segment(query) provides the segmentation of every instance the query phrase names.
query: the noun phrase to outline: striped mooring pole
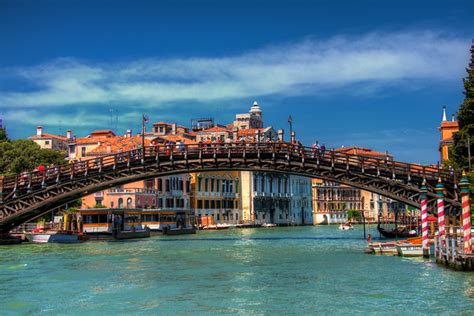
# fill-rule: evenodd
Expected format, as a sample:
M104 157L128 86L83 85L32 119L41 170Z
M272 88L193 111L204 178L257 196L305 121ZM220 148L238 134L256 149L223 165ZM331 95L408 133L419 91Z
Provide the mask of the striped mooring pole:
M459 185L461 188L462 213L462 217L463 239L464 241L463 246L463 250L464 254L472 254L471 233L471 219L470 206L469 189L470 183L464 171L463 176L461 180Z
M445 225L444 202L444 186L441 180L441 178L439 178L438 183L435 189L438 197L437 202L438 224L438 228L440 244L440 252L443 253L443 250L447 249L446 248L446 230Z
M429 253L428 227L427 216L428 218L427 209L427 192L426 181L423 181L423 183L421 189L421 209L422 231L422 239L423 257L428 258L430 254Z

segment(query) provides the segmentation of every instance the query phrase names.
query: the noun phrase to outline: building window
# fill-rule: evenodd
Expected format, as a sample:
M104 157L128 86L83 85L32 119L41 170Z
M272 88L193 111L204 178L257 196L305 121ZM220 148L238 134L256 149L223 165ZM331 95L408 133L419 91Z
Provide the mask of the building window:
M186 192L188 192L189 194L190 190L190 181L188 180L186 180Z
M111 201L111 208L114 208L114 203L115 202Z
M202 200L198 200L197 203L197 207L198 209L202 209Z
M129 198L127 200L127 208L131 208L132 206L132 200L133 199Z
M205 192L208 192L208 189L209 179L206 178L205 181Z
M211 200L210 203L210 207L211 209L215 209L215 200Z
M210 191L213 192L214 192L214 185L215 179L211 179L210 184Z
M95 200L96 204L96 207L101 207L102 205L102 200L98 199Z
M158 191L162 191L162 179L158 179L157 183L158 181Z
M209 209L209 200L205 200L204 203L204 207L205 209Z
M202 190L202 178L198 178L198 192L201 192Z
M217 179L216 182L216 192L219 192L220 188L220 179Z
M168 179L167 178L165 182L166 186L166 192L170 192L170 180Z
M217 209L221 209L221 200L217 200L216 203L216 207Z
M118 200L118 208L123 208L123 200L124 199L120 198Z
M45 145L49 145L50 143L50 141L45 141Z
M83 158L86 154L86 147L81 147L81 155Z

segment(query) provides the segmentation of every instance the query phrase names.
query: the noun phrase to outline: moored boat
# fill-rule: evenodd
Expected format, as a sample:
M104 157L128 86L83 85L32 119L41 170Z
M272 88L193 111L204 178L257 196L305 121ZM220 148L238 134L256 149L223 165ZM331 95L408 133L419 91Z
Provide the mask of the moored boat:
M42 232L38 232L26 233L25 235L28 241L35 243L80 243L85 241L89 239L88 237L81 233L64 231L46 231Z
M196 228L194 227L176 228L169 227L165 227L162 231L164 235L175 235L192 234L196 234Z
M273 223L263 223L262 225L261 223L261 227L267 227L265 228L273 227L277 227L277 225Z
M145 229L141 229L123 230L117 230L115 227L113 230L113 236L114 238L119 240L137 238L145 238L150 237L150 230L147 226Z
M417 245L409 243L405 243L403 244L399 244L396 246L398 255L400 256L407 257L419 257L423 256L423 250L422 245Z
M380 246L380 254L385 255L393 256L397 256L398 254L398 252L396 246L397 245L396 242L389 242L385 243L381 243Z
M365 248L364 252L370 254L381 254L381 243L379 242L375 242L377 243L369 243L367 247Z

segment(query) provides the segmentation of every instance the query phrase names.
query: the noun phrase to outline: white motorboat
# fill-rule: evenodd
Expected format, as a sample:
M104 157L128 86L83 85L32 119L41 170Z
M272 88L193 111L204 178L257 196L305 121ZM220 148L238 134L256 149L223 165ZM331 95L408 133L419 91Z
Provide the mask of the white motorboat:
M397 250L399 256L408 257L422 257L423 255L423 250L422 245L415 245L413 244L408 243L404 244L400 244L396 246Z
M273 227L277 227L277 225L273 223L264 223L260 225L262 226L260 227L268 227L266 228Z
M353 230L353 226L349 223L345 223L347 224L340 224L339 226L339 230L345 231L349 230Z
M65 231L47 231L43 232L38 232L26 233L25 235L28 240L33 243L80 243L88 240L88 237L80 233L69 232Z
M382 243L380 246L381 250L380 251L382 255L396 256L398 255L397 246L396 242L385 242L387 243Z

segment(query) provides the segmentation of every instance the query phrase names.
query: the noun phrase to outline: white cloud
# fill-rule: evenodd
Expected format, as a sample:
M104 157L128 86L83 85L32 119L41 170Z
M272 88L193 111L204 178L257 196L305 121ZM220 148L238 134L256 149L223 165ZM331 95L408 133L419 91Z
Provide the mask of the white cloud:
M34 88L28 91L0 90L0 104L10 109L16 109L49 106L70 106L84 104L92 104L108 108L111 103L137 104L142 107L163 107L174 102L193 101L208 103L269 95L314 94L362 83L368 87L382 87L386 84L400 83L409 85L410 80L458 80L463 74L467 58L469 41L441 34L429 32L406 32L402 33L374 33L359 37L340 36L325 40L309 39L295 43L273 46L236 56L224 57L170 59L146 59L123 63L90 63L69 58L57 60L39 66L4 69L1 80L21 80Z

